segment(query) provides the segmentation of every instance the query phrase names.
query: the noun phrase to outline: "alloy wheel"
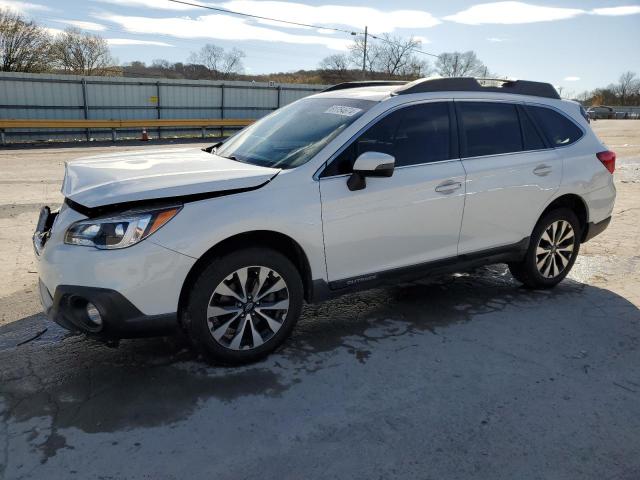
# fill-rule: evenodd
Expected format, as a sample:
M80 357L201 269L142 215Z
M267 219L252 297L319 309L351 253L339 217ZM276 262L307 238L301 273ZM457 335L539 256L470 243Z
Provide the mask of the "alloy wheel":
M560 275L567 267L573 255L576 243L576 239L574 229L568 221L564 220L557 220L550 224L544 231L537 245L535 255L537 268L540 274L547 279L551 279Z
M238 269L226 277L215 289L209 300L207 311L207 321L210 332L215 341L224 347L233 350L245 350L258 348L272 338L281 328L289 310L289 290L283 277L273 269L262 266L249 266Z

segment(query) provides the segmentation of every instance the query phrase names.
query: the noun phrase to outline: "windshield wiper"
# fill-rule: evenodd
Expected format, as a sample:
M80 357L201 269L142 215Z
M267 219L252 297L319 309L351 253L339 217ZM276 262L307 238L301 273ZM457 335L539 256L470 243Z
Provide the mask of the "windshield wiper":
M217 149L225 142L221 141L208 147L201 149L202 151L213 154L216 154ZM235 155L231 155L227 157L220 155L219 154L220 157L240 162L241 163L249 163L239 159Z
M207 153L215 154L215 150L224 143L221 141L218 142L212 145L201 149L203 151Z

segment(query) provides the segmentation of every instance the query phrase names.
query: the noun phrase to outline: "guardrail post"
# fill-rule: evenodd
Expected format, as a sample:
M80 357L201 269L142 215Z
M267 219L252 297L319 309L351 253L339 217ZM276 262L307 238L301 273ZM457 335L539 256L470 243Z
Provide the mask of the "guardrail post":
M281 106L281 92L282 90L281 85L278 85L277 90L277 108L279 109Z
M83 103L84 117L85 120L88 120L89 112L87 98L87 86L86 79L82 78L81 82L82 90ZM86 139L88 141L90 141L91 135L90 129L87 128L85 131Z
M0 142L3 146L6 145L5 131L4 129L0 129Z
M161 119L161 108L160 87L160 83L158 80L156 83L156 89L157 105L156 110L157 108L157 119ZM161 139L161 128L162 127L158 126L158 139Z
M220 106L221 114L221 119L225 119L225 86L223 82L220 86L221 90L221 108ZM220 127L220 137L223 138L224 136L224 127Z
M204 140L206 137L206 127L201 127L201 135Z
M111 131L112 142L116 143L116 129L114 128L112 128Z

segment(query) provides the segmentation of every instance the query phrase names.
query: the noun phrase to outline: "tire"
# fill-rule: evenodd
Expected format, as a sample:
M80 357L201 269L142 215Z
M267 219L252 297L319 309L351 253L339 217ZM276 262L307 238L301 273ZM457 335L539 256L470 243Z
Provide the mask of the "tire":
M303 298L303 286L299 272L289 259L274 250L263 248L247 248L216 258L202 271L195 281L189 295L183 320L188 334L195 348L207 358L219 363L238 364L254 362L274 351L290 334L301 313Z
M567 208L559 208L547 213L538 221L531 235L528 249L522 261L508 264L510 271L514 278L529 288L536 289L545 289L552 288L565 278L574 264L580 249L580 241L582 230L578 219L574 212ZM552 239L552 234L558 236ZM570 226L571 232L566 228Z

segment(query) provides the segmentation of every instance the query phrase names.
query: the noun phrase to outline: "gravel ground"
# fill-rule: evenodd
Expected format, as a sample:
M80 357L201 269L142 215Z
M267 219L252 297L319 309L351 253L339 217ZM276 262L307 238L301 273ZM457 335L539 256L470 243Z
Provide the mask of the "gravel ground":
M65 332L44 319L36 297L36 268L29 239L41 204L59 204L64 161L92 154L148 148L140 145L4 149L0 153L0 269L4 274L0 280L0 479L36 478L49 479L315 478L500 479L640 479L640 263L640 121L595 121L594 130L618 155L618 199L610 228L585 245L569 279L550 292L530 292L518 287L501 265L470 273L371 291L308 307L292 338L280 351L259 364L238 368L210 367L194 358L182 337L123 341L117 350Z

